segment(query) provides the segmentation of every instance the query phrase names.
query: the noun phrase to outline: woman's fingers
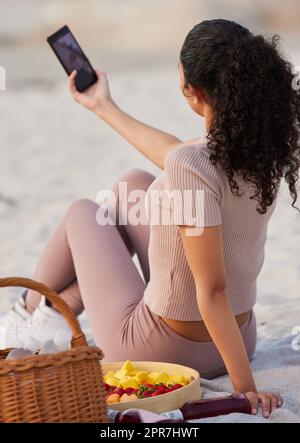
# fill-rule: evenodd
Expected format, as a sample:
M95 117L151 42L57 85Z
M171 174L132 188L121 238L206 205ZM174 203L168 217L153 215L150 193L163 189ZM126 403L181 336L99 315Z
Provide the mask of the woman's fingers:
M80 94L77 90L75 80L77 75L77 71L75 70L74 70L69 77L69 89L74 98L77 99Z
M259 396L259 398L262 404L262 412L264 417L267 418L269 417L271 410L271 396L268 394L264 393L260 393Z
M251 410L252 414L256 415L258 410L258 397L256 393L252 392L248 392L246 395L251 405Z
M265 418L269 417L272 411L279 407L283 405L283 400L281 396L277 394L268 393L260 392L248 392L245 394L248 399L251 405L252 414L256 415L258 411L258 406L261 402L262 409L262 413Z
M74 70L69 77L69 88L72 93L76 90L75 79L77 74L76 70Z
M271 394L271 401L272 411L279 407L281 407L283 403L283 401L282 397L278 394Z
M278 406L278 396L274 394L271 394L270 398L271 402L271 412L273 412Z
M99 81L98 81L83 92L79 92L76 87L76 78L77 72L73 71L69 77L69 89L71 94L75 101L82 105L91 111L95 112L101 105L103 103L110 98L110 94L108 82L106 73L102 71L96 71L97 76Z
M107 77L107 73L103 71L100 70L96 70L96 72L98 79L102 77L102 76Z

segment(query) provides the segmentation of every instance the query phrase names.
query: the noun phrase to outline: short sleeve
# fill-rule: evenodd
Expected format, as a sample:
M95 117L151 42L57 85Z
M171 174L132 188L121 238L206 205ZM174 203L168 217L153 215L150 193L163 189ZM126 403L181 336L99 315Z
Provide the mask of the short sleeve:
M222 224L221 213L221 204L223 196L223 183L219 168L210 162L208 153L204 151L202 145L181 146L168 153L165 159L165 189L170 210L169 218L170 224L195 226L196 227L214 226Z

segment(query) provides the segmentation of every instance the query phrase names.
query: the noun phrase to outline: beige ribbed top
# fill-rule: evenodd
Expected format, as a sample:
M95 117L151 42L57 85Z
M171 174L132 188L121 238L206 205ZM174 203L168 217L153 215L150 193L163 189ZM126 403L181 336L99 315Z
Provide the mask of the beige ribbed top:
M209 160L210 152L204 139L194 144L179 146L167 154L163 172L157 176L148 189L145 204L150 230L149 254L150 278L144 293L144 301L151 311L163 317L186 321L202 320L197 304L194 280L185 255L178 224L197 226L209 226L222 225L223 237L223 249L226 277L226 294L235 315L249 310L254 306L256 299L256 282L264 260L264 247L266 239L268 222L276 204L276 200L263 216L256 211L256 201L248 197L254 193L249 184L237 179L240 189L244 191L241 197L234 196L231 192L226 175L218 165L212 165ZM190 202L189 197L185 200L184 194L188 190L193 193L194 206L191 211L184 206L184 213L181 209L177 210L181 202ZM196 213L195 201L204 202L204 207ZM155 216L160 210L161 218ZM178 214L183 214L181 220ZM183 196L181 201L179 195Z

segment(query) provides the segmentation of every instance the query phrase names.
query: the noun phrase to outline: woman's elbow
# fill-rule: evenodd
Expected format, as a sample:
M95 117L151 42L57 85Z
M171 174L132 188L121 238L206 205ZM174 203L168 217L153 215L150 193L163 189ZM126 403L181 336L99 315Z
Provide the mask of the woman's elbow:
M225 284L220 284L210 287L205 287L207 288L199 287L196 288L198 302L206 302L215 303L219 301L220 300L224 300L224 297L226 297L226 288Z

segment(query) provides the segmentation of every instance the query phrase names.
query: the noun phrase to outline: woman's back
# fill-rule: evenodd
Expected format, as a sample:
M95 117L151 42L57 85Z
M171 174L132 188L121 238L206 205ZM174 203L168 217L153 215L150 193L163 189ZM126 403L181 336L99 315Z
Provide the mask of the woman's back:
M257 202L250 198L254 193L253 187L238 179L240 197L232 193L225 173L219 165L212 165L209 159L210 153L205 140L195 144L180 146L169 153L165 162L165 171L156 178L147 191L147 213L153 214L156 209L164 213L172 208L172 215L177 209L173 191L180 191L183 196L186 191L193 191L193 198L196 198L196 191L204 191L204 206L202 216L196 222L196 226L209 226L222 225L224 262L226 274L226 293L234 313L238 314L248 311L254 306L256 298L256 281L264 260L264 247L266 239L268 223L276 204L276 198L265 214L261 214L256 210ZM150 280L145 291L145 302L156 314L177 320L194 321L201 319L197 305L195 284L184 251L176 220L170 217L170 224L154 224L153 219L149 216L150 232L149 257L150 271ZM186 210L184 221L185 225L193 225L192 211ZM151 191L166 191L161 199L152 197ZM149 204L150 194L152 207Z

